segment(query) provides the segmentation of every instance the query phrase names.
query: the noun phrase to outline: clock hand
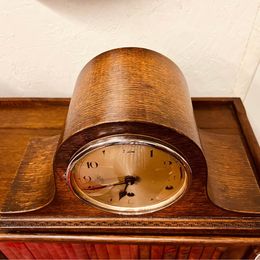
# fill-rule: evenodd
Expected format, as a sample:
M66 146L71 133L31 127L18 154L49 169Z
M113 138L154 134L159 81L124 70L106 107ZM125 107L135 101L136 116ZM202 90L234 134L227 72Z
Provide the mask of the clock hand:
M125 178L125 182L126 186L125 186L124 190L119 192L119 200L127 195L127 191L126 191L128 186L131 185L132 185L136 182L140 180L141 179L137 176L126 176Z
M111 183L95 186L88 186L90 187L83 189L86 190L96 190L114 186L126 184L128 186L130 184L132 185L133 184L140 179L139 178L138 176L134 177L136 176L125 176L123 181L120 181L115 183ZM122 176L121 178L118 178L118 180L122 180ZM126 190L127 186L125 189Z
M127 183L124 189L124 190L119 192L119 200L125 196L127 195L127 191L126 190L129 184Z
M124 182L119 182L117 183L107 184L96 186L88 186L90 187L83 189L86 190L93 190L102 189L108 187L116 186L118 185L122 185L126 183Z

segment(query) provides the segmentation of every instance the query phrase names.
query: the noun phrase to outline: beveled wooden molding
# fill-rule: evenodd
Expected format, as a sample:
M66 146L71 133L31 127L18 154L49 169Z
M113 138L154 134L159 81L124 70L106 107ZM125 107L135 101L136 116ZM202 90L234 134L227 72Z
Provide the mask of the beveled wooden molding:
M139 218L100 218L38 218L34 220L24 217L14 218L8 217L6 218L2 218L0 224L0 230L11 231L25 231L29 229L33 231L44 232L50 230L57 232L66 230L68 232L74 231L77 232L99 232L103 231L110 232L127 232L128 235L135 233L137 231L147 233L157 231L166 234L176 235L177 234L190 234L196 232L197 235L210 234L228 234L230 233L240 235L247 233L248 234L260 234L260 218L244 217L237 221L237 218L190 218Z
M172 244L181 245L179 244L198 245L212 245L216 246L227 245L231 246L232 245L260 245L260 237L238 237L232 236L222 237L214 236L216 237L208 236L154 236L132 235L125 236L115 235L99 235L65 234L61 235L55 234L21 234L23 233L15 234L10 234L0 233L0 240L5 241L25 241L42 242L46 241L51 242L78 242L99 243L114 244L112 243L129 244L162 244L167 245Z

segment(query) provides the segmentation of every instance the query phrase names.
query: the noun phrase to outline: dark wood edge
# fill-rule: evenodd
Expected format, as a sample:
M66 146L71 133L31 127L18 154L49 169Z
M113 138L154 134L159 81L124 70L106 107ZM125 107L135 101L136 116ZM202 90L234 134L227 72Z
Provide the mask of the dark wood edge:
M240 98L235 98L237 99L234 99L233 103L238 121L239 122L241 131L247 143L247 147L250 152L251 156L253 158L255 169L256 167L256 171L258 181L259 183L260 177L260 147L255 136L247 116L246 111Z
M195 103L203 102L204 104L209 103L213 104L212 103L212 102L217 103L223 103L221 104L229 103L233 103L235 99L239 99L241 98L233 97L192 97L192 102L197 102Z
M56 106L64 105L62 106L68 106L70 102L70 98L28 98L30 97L22 98L8 98L10 97L5 98L1 97L3 98L0 98L0 107L3 106L15 106L13 107L21 106L25 107L36 106L57 105Z
M43 98L29 97L0 97L0 103L11 104L16 103L24 105L24 103L30 103L31 105L34 103L56 103L60 105L64 104L65 105L69 105L70 99L70 97L60 98L49 98L41 97ZM193 102L204 102L202 103L210 102L229 103L234 101L234 100L239 99L241 98L221 97L193 97L191 98Z
M132 244L190 244L201 244L199 245L205 244L210 245L214 244L214 246L223 245L260 245L260 237L239 237L229 236L223 237L217 236L213 237L209 236L145 236L131 235L127 236L113 235L91 235L73 234L69 235L65 234L44 234L40 233L34 234L24 234L0 233L0 241L31 241L35 242L39 241L58 242L70 242L72 243L77 242L100 243L116 243L125 244L123 243Z

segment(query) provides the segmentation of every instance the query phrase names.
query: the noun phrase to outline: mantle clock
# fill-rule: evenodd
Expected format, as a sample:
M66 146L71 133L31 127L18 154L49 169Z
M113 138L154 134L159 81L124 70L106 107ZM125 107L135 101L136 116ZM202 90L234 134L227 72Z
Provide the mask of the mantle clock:
M247 118L241 101L237 98L190 98L186 81L178 66L165 56L151 50L139 48L121 48L105 52L92 59L81 71L71 99L0 99L1 140L0 153L1 184L0 213L0 249L7 258L74 258L147 259L151 258L186 259L254 258L259 253L260 239L260 192L259 188L260 150Z

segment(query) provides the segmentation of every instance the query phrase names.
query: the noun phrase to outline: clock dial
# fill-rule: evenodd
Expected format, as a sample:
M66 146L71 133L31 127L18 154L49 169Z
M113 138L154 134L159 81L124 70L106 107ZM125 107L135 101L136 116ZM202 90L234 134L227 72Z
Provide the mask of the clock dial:
M153 142L145 140L124 137L112 138L100 143L80 152L72 162L68 169L67 176L67 180L70 186L77 196L101 208L123 214L138 214L155 211L172 203L178 199L185 191L188 185L190 176L189 168L185 161L179 154L163 145Z

